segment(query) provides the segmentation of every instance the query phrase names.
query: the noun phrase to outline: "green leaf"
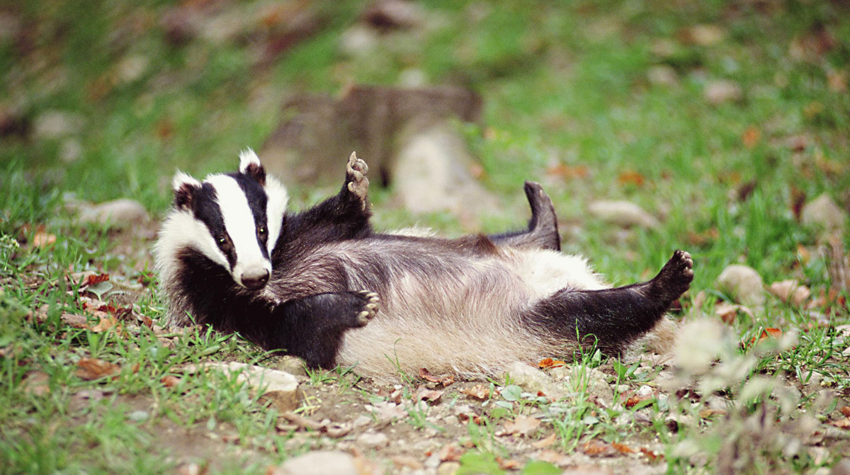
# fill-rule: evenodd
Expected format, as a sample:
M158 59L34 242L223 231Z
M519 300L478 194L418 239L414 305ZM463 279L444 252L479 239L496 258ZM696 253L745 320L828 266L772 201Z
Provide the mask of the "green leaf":
M530 460L523 468L520 473L523 475L541 475L558 474L562 473L562 470L556 466L548 462L537 460Z
M460 457L460 467L455 475L474 475L481 474L496 475L506 473L500 467L492 454L480 452L469 452Z
M522 388L515 385L511 385L504 388L501 392L502 397L506 400L512 402L516 401L520 399L522 395Z

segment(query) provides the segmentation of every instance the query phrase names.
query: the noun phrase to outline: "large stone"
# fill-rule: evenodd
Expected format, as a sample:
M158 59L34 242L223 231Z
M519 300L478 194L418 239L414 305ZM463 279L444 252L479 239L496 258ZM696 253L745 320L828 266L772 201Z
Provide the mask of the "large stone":
M810 202L805 204L802 209L800 215L800 219L804 224L821 226L827 230L840 229L844 227L847 220L846 212L839 207L827 194L823 194Z
M118 199L94 205L83 204L79 206L79 221L83 223L90 223L107 224L113 227L120 228L124 228L139 224L144 224L149 220L149 216L144 207L139 202L129 199Z
M588 211L597 218L623 227L631 227L635 226L650 229L658 226L658 220L636 204L626 201L606 201L602 200L591 202L588 206Z
M290 475L358 475L357 465L355 463L354 457L346 453L339 451L314 451L288 460L281 465L282 473Z
M294 411L300 405L301 394L296 377L286 372L238 362L210 362L197 365L191 365L184 368L184 373L193 373L204 370L217 369L228 375L237 374L237 381L246 382L253 391L260 391L262 400L268 401L280 412Z
M416 131L401 146L397 156L394 188L405 209L418 213L447 211L471 220L483 212L495 212L498 208L498 201L471 176L470 169L474 161L468 152L462 139L447 126L438 126L422 131Z
M520 362L515 362L507 368L506 373L515 384L527 392L535 393L540 392L553 399L560 399L566 395L566 391L562 384L557 383L541 370Z
M764 291L764 285L761 277L755 269L744 265L734 264L726 267L717 278L717 284L719 288L733 298L735 302L748 306L755 307L763 306L766 299Z

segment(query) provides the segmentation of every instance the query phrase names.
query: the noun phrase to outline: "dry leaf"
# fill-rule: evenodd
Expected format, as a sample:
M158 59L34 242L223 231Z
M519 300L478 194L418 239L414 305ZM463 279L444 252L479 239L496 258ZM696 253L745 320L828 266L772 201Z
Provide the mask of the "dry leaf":
M630 454L635 452L635 450L627 446L627 445L614 442L611 445L613 448L622 454Z
M577 166L572 166L560 163L549 167L546 171L547 175L551 176L560 177L566 179L581 178L585 178L589 175L589 171L587 167L581 165Z
M110 278L109 274L91 274L86 276L83 286L90 286L98 284L109 280Z
M505 424L506 435L514 434L522 436L527 436L532 432L539 428L541 424L541 420L528 416L521 415L516 417L515 421L506 421Z
M75 373L79 378L89 381L98 379L116 374L121 371L119 365L93 358L82 358L77 364L77 369Z
M571 463L572 459L568 456L562 453L552 450L543 450L543 451L533 454L531 458L545 462L551 463L562 467L567 465Z
M769 339L774 339L778 340L782 338L783 332L781 329L773 328L765 328L760 335L757 342L761 343ZM751 346L756 343L756 337L750 338L749 345Z
M800 285L798 281L794 280L783 280L785 281L774 282L769 288L770 292L784 302L797 306L799 306L811 296L811 291L805 286Z
M658 454L648 449L642 447L642 448L639 449L642 454L647 456L648 457L650 461L655 462L656 460L663 459L664 456L662 454Z
M557 439L557 434L554 432L545 438L531 444L533 448L541 449L549 447L554 444Z
M422 387L418 391L416 395L416 401L425 400L434 403L438 402L442 395L443 395L444 391L432 390Z
M444 462L449 461L459 461L461 456L464 454L464 450L463 450L454 444L447 444L441 448L438 454L440 461Z
M448 386L454 383L454 377L450 375L443 375L438 377L429 372L426 368L421 368L419 372L419 376L427 381L440 384L444 387Z
M489 397L490 393L489 387L482 384L479 384L472 387L468 387L460 389L459 393L460 392L474 399L485 400Z
M609 444L602 442L597 441L594 439L586 442L580 446L580 450L584 453L591 456L609 456L615 454L615 450Z
M619 174L617 180L620 185L630 185L640 186L644 184L645 180L644 176L638 172L630 170L628 170Z
M757 145L760 140L761 136L761 131L754 126L749 126L743 133L741 138L742 142L747 149L752 149Z
M74 328L83 329L88 329L88 324L87 317L83 315L72 314L68 313L63 313L60 317L61 321L67 325Z
M171 388L175 387L180 383L181 379L178 377L170 375L168 375L161 378L161 383L166 387Z
M375 415L379 421L390 421L394 419L400 420L405 418L409 415L401 406L390 402L381 402L372 406L367 406L367 409Z
M550 368L566 366L566 363L563 361L550 358L545 358L539 362L538 365L540 369L546 369Z
M55 243L57 239L55 235L47 233L42 230L38 230L35 234L32 241L32 245L35 247L47 247Z
M104 314L103 316L100 316L100 321L95 326L91 328L91 331L97 333L101 333L113 328L120 329L120 328L116 319L108 314ZM104 313L103 311L98 313Z
M841 420L835 421L829 421L828 424L838 428L847 430L850 429L850 417Z
M499 465L501 469L506 470L518 470L520 467L520 462L514 459L504 459L497 456L496 461Z
M842 414L847 417L850 417L850 406L845 406L840 409L841 414Z

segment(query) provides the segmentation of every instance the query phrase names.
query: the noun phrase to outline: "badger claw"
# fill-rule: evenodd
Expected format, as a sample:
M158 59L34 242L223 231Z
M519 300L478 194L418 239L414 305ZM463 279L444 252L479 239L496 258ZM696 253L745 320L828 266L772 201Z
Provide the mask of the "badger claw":
M360 291L359 293L360 297L364 300L365 304L362 310L357 314L356 319L357 323L361 326L365 326L372 318L374 318L379 310L380 304L380 299L377 293L370 291Z
M369 181L366 177L368 170L368 166L365 161L357 157L353 151L348 160L346 171L346 187L350 193L360 201L363 209L365 210L367 205L366 203Z

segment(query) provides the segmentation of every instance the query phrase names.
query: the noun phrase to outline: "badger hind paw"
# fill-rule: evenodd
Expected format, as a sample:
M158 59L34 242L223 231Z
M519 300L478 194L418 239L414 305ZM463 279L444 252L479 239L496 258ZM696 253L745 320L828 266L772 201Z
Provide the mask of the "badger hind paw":
M362 291L357 294L363 301L363 306L356 316L356 323L360 326L365 326L373 318L374 318L379 310L380 304L380 299L377 293L370 291Z
M659 273L651 282L651 290L662 302L671 302L679 298L682 294L688 290L692 281L694 276L693 267L693 260L689 253L681 250L676 250L671 258L665 265Z

